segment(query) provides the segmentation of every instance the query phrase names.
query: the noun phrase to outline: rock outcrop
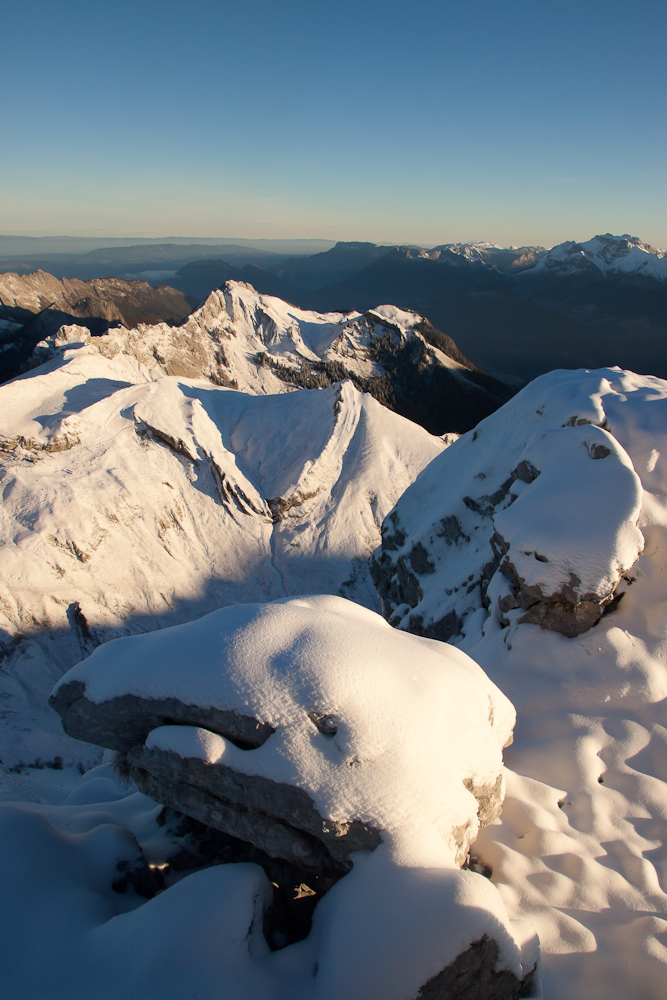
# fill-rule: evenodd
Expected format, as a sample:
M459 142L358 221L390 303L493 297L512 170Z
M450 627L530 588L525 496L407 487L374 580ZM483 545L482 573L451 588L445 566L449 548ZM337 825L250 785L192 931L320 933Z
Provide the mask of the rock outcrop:
M57 686L51 700L68 734L121 752L121 767L148 795L196 819L310 871L326 875L349 870L351 852L376 848L386 832L414 823L410 801L431 752L441 755L444 774L419 824L432 823L461 865L479 828L497 817L502 804L501 749L511 737L512 708L470 660L439 645L425 648L421 640L392 632L380 617L339 598L302 598L264 606L241 606L223 609L194 624L101 646L91 658L69 672ZM404 670L405 657L415 661L410 683L423 676L435 699L428 719L396 697L406 678L391 675ZM457 745L460 726L442 735L436 707L445 699L449 718L456 703L477 731L465 739L469 760ZM385 750L384 725L402 730L403 749ZM374 689L378 650L383 650L386 691L379 697ZM341 621L346 623L346 662L342 664L333 637ZM319 647L339 661L334 679L330 663L318 664ZM455 768L446 760L449 743L458 762ZM382 711L385 721L379 729L375 715ZM356 696L344 687L351 676Z
M152 287L148 282L113 278L100 278L84 281L74 278L59 279L42 270L22 276L14 273L0 274L0 339L1 351L0 383L40 363L41 354L30 360L37 343L56 334L62 326L74 323L81 325L90 333L100 334L112 327L134 327L140 323L165 322L178 325L188 316L194 303L179 291L168 286Z
M505 628L513 623L534 624L572 638L588 630L618 602L645 541L638 525L642 493L641 481L606 412L606 405L617 412L621 390L611 386L620 376L612 371L554 374L541 377L435 460L401 499L382 526L382 543L371 561L373 578L392 623L430 637L453 641L463 636L470 616L488 616Z

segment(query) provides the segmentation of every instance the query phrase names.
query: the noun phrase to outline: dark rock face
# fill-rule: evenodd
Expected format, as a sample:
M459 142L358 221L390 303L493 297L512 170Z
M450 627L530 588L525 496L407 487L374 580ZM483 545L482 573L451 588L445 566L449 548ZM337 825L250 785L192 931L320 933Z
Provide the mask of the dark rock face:
M31 359L31 353L38 342L56 333L62 325L82 324L95 336L117 326L133 327L140 323L168 322L174 324L181 323L190 313L194 304L176 289L165 286L154 288L146 282L104 277L85 282L78 279L58 279L43 270L28 275L0 274L0 319L12 324L7 333L0 327L1 364L0 369L0 383L42 362L38 357Z
M127 694L96 703L86 697L84 684L80 681L73 681L59 687L48 703L61 715L63 728L73 738L94 743L122 753L142 743L152 730L164 725L177 724L197 726L219 733L236 745L244 748L261 746L274 730L250 716L243 716L233 711L184 704L175 698L153 699Z
M340 823L322 819L307 792L295 786L279 783L258 775L246 775L222 764L213 765L193 758L183 758L172 752L137 746L128 752L129 775L144 793L220 831L253 844L272 857L278 857L316 874L331 875L343 873L351 868L350 853L359 850L372 850L378 846L381 838L378 831L358 821Z
M468 949L460 954L452 963L421 987L415 1000L515 1000L522 996L528 996L532 973L521 981L511 972L505 969L497 970L498 947L495 941L486 936L472 943Z

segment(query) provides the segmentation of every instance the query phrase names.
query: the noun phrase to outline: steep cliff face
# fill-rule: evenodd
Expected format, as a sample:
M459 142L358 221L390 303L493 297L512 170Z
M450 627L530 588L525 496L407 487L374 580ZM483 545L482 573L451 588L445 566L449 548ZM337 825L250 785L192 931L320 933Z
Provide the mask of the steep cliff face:
M0 327L1 360L0 381L7 381L29 365L30 355L37 342L57 332L60 327L77 319L91 332L98 334L113 326L135 327L138 323L170 322L179 324L190 314L193 305L181 292L167 286L154 288L145 281L130 281L117 278L101 278L88 281L67 278L59 279L42 270L22 276L12 273L0 274L0 320L6 328Z
M322 313L299 309L277 298L259 294L247 283L229 280L179 327L162 324L109 331L104 337L91 337L79 328L64 328L37 349L34 361L44 360L67 343L83 341L106 357L124 354L169 375L208 379L214 383L260 394L290 391L297 387L321 388L345 378L386 405L434 433L465 430L507 398L507 388L477 370L458 350L452 340L441 335L442 349L431 344L435 332L420 314L385 305L366 312Z

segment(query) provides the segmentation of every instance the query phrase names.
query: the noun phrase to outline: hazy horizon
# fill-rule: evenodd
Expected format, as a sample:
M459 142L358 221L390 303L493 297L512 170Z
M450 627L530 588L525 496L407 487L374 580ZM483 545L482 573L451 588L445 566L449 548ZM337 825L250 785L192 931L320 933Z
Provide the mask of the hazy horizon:
M0 233L0 240L7 238L23 239L109 241L123 241L136 240L153 243L157 245L168 243L175 240L180 244L232 244L237 243L255 246L262 243L273 244L323 244L322 251L328 249L339 242L356 242L392 246L396 245L422 247L426 250L438 245L453 244L492 243L497 241L485 240L457 240L439 239L432 243L425 243L414 240L399 240L347 239L343 237L334 240L323 237L292 236L288 237L277 235L269 237L230 236L178 235L174 234L166 235L89 232L68 233L64 232L5 232ZM539 246L549 249L557 244L543 243L529 243L525 241L516 243L496 244L505 248L517 248L525 246ZM605 235L609 230L579 237L573 236L567 237L574 242L584 243L598 235ZM645 239L641 233L612 233L618 237L625 235L636 237L660 250L667 249L663 246L656 245ZM17 256L28 255L14 250ZM43 252L58 253L57 249ZM312 253L319 252L318 249L311 249ZM294 251L298 254L307 251Z

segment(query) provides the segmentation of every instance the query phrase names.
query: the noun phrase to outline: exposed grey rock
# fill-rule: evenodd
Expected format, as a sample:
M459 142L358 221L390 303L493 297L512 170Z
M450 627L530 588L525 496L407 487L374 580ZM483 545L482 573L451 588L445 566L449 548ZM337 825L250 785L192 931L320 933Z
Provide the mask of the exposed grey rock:
M420 988L415 1000L515 1000L522 995L526 997L533 971L521 981L509 970L496 968L499 954L497 943L485 935L479 940L474 942L449 965Z
M535 624L545 629L558 632L568 638L573 638L586 632L598 622L604 613L607 606L614 602L614 596L603 604L590 601L581 601L576 604L572 604L560 596L556 595L535 603L519 620L519 624Z
M250 716L243 716L235 711L184 704L175 698L151 699L129 694L119 696L97 703L86 697L85 683L75 680L60 686L49 700L50 705L60 714L63 726L68 735L85 742L91 742L123 753L144 742L150 731L163 725L178 724L197 726L218 733L237 745L245 747L257 747L262 745L274 730L269 726Z
M448 545L458 545L461 541L470 542L470 537L462 531L458 518L452 515L449 515L441 519L440 526L436 532L437 536L444 539Z
M322 819L308 794L299 787L275 782L260 775L246 775L222 764L211 764L195 758L183 758L174 752L138 746L128 752L129 773L140 789L152 797L217 829L253 844L273 857L278 857L320 874L349 870L351 863L348 859L351 851L372 850L380 844L379 831L357 821L343 823Z
M558 632L568 638L573 638L587 631L596 624L615 599L615 591L603 600L593 594L580 596L581 579L571 572L569 581L556 594L545 594L540 587L528 585L519 575L511 560L506 556L500 564L500 570L512 584L513 593L499 600L499 611L504 612L517 608L525 609L526 613L518 621L522 624L535 624L544 629ZM546 562L547 558L535 552L536 560Z
M573 638L589 630L607 613L615 609L624 591L624 580L644 545L637 523L641 493L640 479L601 411L585 415L591 404L584 399L575 404L568 394L566 373L554 373L552 389L546 377L523 390L511 403L443 452L405 493L383 524L381 547L371 556L371 575L390 624L427 637L456 642L465 632L467 619L483 610L502 626L531 624ZM535 405L520 398L535 396ZM475 630L485 619L479 616Z
M169 778L161 779L140 768L130 768L130 774L140 790L149 797L217 830L257 847L271 857L281 858L307 872L327 875L342 874L350 867L336 863L321 843L298 830L255 809L222 800L195 786Z
M427 550L421 542L417 542L410 552L408 558L413 569L420 574L426 574L433 573L435 569L433 562L429 558Z

